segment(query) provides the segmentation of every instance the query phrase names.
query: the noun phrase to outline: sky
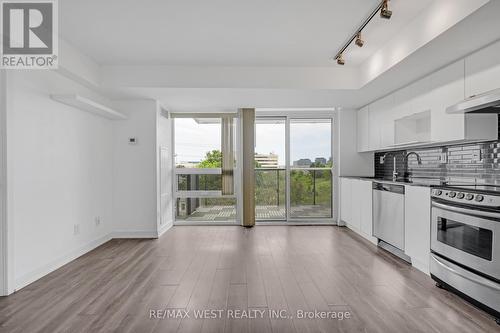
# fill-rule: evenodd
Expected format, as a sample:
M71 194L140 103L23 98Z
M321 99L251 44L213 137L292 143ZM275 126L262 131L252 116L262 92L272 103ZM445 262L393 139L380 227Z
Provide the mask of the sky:
M196 162L202 160L207 152L215 149L220 150L221 144L221 128L220 124L198 124L193 119L185 118L175 118L175 143L176 163L185 162ZM304 158L310 158L313 162L316 157L323 157L327 159L331 157L330 146L331 148L331 127L330 123L305 123L301 121L295 122L292 120L290 128L290 147L291 163L296 160ZM285 125L284 121L275 120L263 122L258 120L256 127L256 143L255 152L263 154L274 153L278 155L280 167L285 165Z

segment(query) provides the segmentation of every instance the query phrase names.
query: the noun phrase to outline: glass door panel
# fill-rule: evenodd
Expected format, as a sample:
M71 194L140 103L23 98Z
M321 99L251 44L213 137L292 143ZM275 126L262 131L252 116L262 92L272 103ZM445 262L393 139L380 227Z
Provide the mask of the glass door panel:
M290 126L290 218L332 218L332 169L333 165L332 152L332 119L290 119Z
M235 124L234 120L228 116L205 118L199 117L174 117L175 187L175 220L191 222L233 222L237 220L237 201L234 192L233 170L237 161L234 154L235 140L234 130Z
M256 220L285 220L287 216L286 211L286 175L285 138L286 132L285 128L286 122L285 118L264 118L256 118L255 132L256 141L255 154L255 184Z
M290 216L294 218L307 218L311 217L320 218L328 218L332 216L332 174L330 170L291 170L290 183L290 195L291 199L290 208Z

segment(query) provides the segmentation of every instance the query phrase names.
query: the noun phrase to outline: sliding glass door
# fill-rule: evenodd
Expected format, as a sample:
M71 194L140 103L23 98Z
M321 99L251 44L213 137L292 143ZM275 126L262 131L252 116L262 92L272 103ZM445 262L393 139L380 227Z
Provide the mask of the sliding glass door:
M304 118L288 116L281 117L258 117L256 121L256 147L255 151L256 177L256 219L263 221L308 221L322 219L328 220L333 218L333 179L332 118Z

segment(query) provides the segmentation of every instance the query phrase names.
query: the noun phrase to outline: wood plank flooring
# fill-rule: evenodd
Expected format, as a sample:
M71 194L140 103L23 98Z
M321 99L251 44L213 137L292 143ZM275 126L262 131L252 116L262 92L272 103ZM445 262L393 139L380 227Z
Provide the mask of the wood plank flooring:
M452 294L437 288L429 277L365 241L347 229L329 226L258 226L251 229L229 226L175 226L159 240L113 240L10 296L0 299L0 332L263 332L500 332L499 328L489 316ZM330 311L330 317L348 314L350 318L298 319L298 311ZM214 310L212 318L195 318L195 311ZM168 310L158 313L166 318L151 318L151 311ZM256 314L253 320L245 315Z

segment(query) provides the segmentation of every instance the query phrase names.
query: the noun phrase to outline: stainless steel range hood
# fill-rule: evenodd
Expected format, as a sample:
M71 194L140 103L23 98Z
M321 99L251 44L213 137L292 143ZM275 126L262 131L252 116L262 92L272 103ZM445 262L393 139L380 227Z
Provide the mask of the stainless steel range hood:
M472 96L454 105L448 107L446 110L447 113L488 113L500 113L500 89L496 89L479 95Z

